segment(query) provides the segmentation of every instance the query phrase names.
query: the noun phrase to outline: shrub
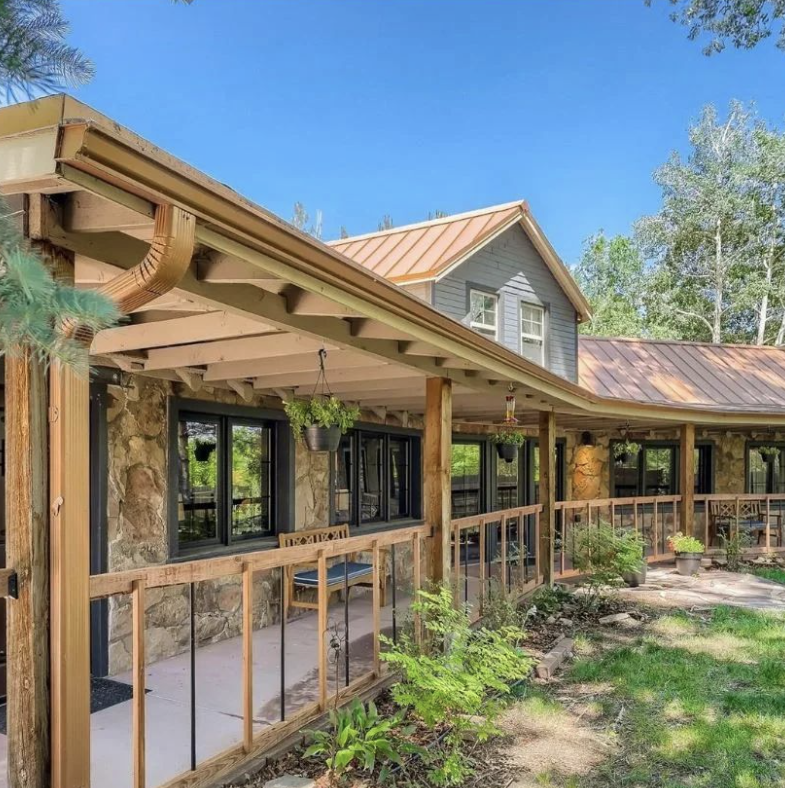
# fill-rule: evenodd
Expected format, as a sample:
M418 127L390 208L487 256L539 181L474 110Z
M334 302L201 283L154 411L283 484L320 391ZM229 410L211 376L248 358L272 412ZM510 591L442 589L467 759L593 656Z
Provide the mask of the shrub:
M704 544L696 538L682 534L680 531L668 538L668 544L671 551L677 554L684 553L704 553Z
M497 580L492 580L482 602L482 625L489 629L498 631L515 629L520 632L519 642L525 637L524 628L529 613L520 607L516 601L517 593L513 592L508 594Z
M724 552L727 563L727 568L731 571L735 572L739 571L741 567L743 551L751 545L752 541L748 533L739 533L728 535L720 534L721 546Z
M289 420L295 438L300 438L305 428L315 425L326 427L338 426L344 435L359 417L360 412L358 407L345 405L341 400L331 395L327 397L314 397L309 400L298 400L292 399L284 403L284 409Z
M565 604L573 599L573 595L568 589L563 586L556 585L552 587L544 586L536 590L531 599L532 605L529 611L529 615L541 615L546 617L558 613L564 608Z
M575 526L569 548L573 566L586 577L584 584L587 590L585 601L588 607L594 607L606 588L621 586L625 574L640 571L644 560L644 543L641 537L633 531L617 531L605 521L595 525Z
M381 718L374 703L370 702L367 707L356 698L348 708L330 711L331 728L327 731L310 731L313 742L305 752L305 757L325 755L325 763L330 773L331 783L336 784L349 771L357 769L368 773L373 772L380 760L386 761L382 769L382 779L386 778L391 764L400 764L404 753L415 747L401 739L413 732L413 726L403 727L403 711L386 718Z

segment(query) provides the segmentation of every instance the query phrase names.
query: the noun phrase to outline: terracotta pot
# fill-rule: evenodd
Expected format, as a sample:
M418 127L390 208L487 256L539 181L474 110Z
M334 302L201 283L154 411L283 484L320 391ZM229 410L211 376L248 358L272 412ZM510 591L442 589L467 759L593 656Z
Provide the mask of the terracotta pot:
M496 444L498 455L503 460L508 463L514 462L518 455L519 446L514 444L506 444L500 443Z
M319 452L333 452L337 450L340 444L341 436L341 431L338 426L324 427L317 425L311 425L305 429L304 434L305 444L310 451Z
M687 576L692 576L698 573L701 568L701 562L703 557L703 553L676 553L676 563L677 571L680 575Z

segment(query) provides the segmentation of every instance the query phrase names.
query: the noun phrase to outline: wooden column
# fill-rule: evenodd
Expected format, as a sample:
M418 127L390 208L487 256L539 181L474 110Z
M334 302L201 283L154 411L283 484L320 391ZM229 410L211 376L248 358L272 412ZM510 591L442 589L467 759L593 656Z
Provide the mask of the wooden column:
M19 599L6 599L7 627L8 721L8 788L46 788L50 785L49 716L49 526L48 519L47 394L46 373L42 364L25 352L17 356L7 356L5 361L6 471L6 562L18 575Z
M451 541L451 452L452 430L452 397L451 380L443 378L429 378L426 382L426 407L424 421L424 439L423 455L424 471L425 521L432 529L431 547L429 564L431 579L438 582L449 582L451 569L450 545Z
M694 460L695 440L695 424L683 424L680 431L679 480L679 490L681 495L680 512L680 529L684 534L692 536L694 529L694 511L695 507L694 500L695 474Z
M555 455L555 414L551 412L541 412L539 419L539 464L540 468L539 491L539 501L543 508L540 521L540 539L538 547L540 552L540 566L544 581L548 586L553 584L555 545L555 502L556 478Z

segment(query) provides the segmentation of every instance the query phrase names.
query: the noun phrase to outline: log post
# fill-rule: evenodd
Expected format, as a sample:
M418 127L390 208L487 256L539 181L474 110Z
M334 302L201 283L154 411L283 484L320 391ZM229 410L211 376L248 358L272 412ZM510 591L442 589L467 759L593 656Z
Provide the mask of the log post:
M680 458L679 469L680 473L679 488L681 497L680 508L680 530L686 535L692 536L694 529L694 517L695 503L694 499L695 477L694 455L695 451L695 424L683 424L680 431Z
M437 582L449 582L451 570L451 452L452 430L452 397L451 380L443 378L428 378L426 382L426 404L424 424L424 474L425 520L432 530L430 561L431 579Z
M555 429L555 414L551 412L541 412L539 418L539 464L540 468L539 489L539 501L543 508L540 523L540 538L538 547L541 556L540 567L544 582L549 585L553 585L554 573L555 539L556 458Z
M18 575L19 599L6 599L7 621L8 687L7 692L8 788L46 788L50 785L49 710L49 555L46 373L43 365L26 351L7 357L5 362L6 468L6 562Z

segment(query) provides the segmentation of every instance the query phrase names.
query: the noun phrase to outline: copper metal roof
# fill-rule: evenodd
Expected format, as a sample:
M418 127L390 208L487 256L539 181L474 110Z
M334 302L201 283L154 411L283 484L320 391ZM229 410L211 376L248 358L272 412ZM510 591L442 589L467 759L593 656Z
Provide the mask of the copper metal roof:
M524 231L537 249L573 304L581 319L585 319L589 313L589 306L567 269L534 220L525 201L517 201L434 220L329 242L334 249L369 270L397 284L408 284L439 279L483 246L517 223L521 224Z
M653 404L702 406L715 409L785 411L785 351L772 347L729 345L668 341L579 337L579 384L600 396Z

